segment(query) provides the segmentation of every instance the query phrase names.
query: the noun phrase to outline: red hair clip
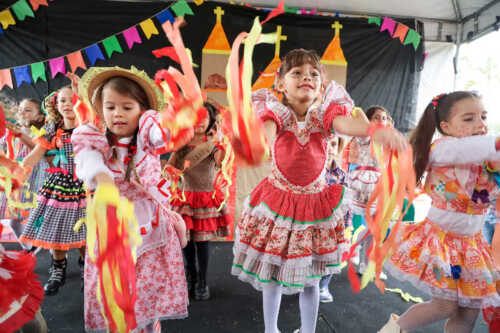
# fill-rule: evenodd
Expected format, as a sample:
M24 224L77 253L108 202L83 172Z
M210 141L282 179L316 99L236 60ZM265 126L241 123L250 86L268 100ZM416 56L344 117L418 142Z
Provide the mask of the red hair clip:
M434 110L437 110L439 103L439 102L441 99L442 98L448 94L444 93L434 97L431 102L433 104L434 108Z

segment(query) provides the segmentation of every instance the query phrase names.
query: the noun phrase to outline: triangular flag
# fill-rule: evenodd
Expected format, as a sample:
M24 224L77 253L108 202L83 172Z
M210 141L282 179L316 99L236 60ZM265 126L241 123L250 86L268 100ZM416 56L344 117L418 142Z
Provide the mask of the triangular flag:
M0 22L4 30L10 25L15 25L16 23L9 9L3 10L5 11L0 12Z
M86 54L92 66L94 66L94 65L98 59L105 60L104 56L101 51L98 45L96 43L85 49Z
M368 17L368 24L373 24L373 23L377 25L378 26L382 25L381 24L381 18L379 17Z
M45 66L43 62L39 62L37 63L31 64L31 71L34 84L35 83L40 79L44 80L42 81L47 81L45 71Z
M297 14L299 10L298 8L290 8L285 5L284 8L286 13L288 13Z
M183 17L186 15L194 15L194 14L191 9L187 2L184 0L179 0L173 5L171 7L177 17Z
M404 42L406 35L409 29L406 25L399 23L393 35L391 36L394 38L399 38L402 44Z
M129 49L131 49L134 43L142 44L142 41L137 30L136 26L134 26L128 29L123 32L123 35L127 43Z
M165 56L170 58L178 63L180 63L180 60L173 46L169 46L159 49L153 50L152 52L155 57L158 58Z
M29 0L32 6L34 11L37 11L40 5L47 6L48 6L47 0Z
M28 66L23 66L21 67L17 67L13 69L17 84L17 87L20 87L23 82L28 82L26 83L31 84L32 82L31 77L29 73Z
M149 38L153 35L158 35L159 33L154 23L151 19L148 19L140 23L140 25L147 39L151 39Z
M0 89L7 85L8 86L12 89L13 88L12 79L10 71L10 69L2 69L4 70L0 70Z
M174 23L175 19L169 9L167 9L157 15L156 17L161 25L165 23L167 21L171 21L169 22Z
M82 56L81 51L76 51L78 52L74 52L66 56L70 65L71 69L71 73L72 71L74 73L78 67L79 67L85 70L87 68L84 61Z
M113 53L114 52L123 53L123 51L120 45L116 36L110 36L102 41L103 45L108 56L109 59Z
M204 0L193 0L194 3L198 6L199 6L204 3Z
M382 33L382 31L387 30L391 36L392 37L394 30L396 26L396 22L393 20L387 17L385 17L380 30Z
M284 0L282 0L276 8L269 13L267 17L261 24L263 24L273 18L281 14L285 13L284 4Z
M52 78L56 78L54 77L59 73L63 74L64 76L66 73L66 71L64 57L61 57L57 58L49 60L49 63L52 75Z
M409 29L405 40L403 44L405 45L412 44L413 44L414 47L416 51L420 43L421 37L414 29Z
M12 5L12 9L18 19L18 20L23 21L27 17L25 16L34 17L34 14L31 8L26 1L27 0L20 0L18 1Z

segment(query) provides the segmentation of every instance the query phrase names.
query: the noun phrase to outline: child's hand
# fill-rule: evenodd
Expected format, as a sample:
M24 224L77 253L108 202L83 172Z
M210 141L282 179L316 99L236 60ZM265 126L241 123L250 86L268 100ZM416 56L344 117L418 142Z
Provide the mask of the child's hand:
M75 74L70 72L69 71L66 75L71 81L71 85L73 92L73 93L78 95L78 86L80 78Z
M187 241L188 243L187 237L185 233L179 235L179 240L181 248L185 248L187 245Z
M6 121L5 124L6 128L7 128L16 135L22 134L20 128L16 125L8 121Z
M409 149L409 144L407 139L398 131L394 129L390 128L380 128L373 133L372 139L376 142L381 144L393 150L402 151Z

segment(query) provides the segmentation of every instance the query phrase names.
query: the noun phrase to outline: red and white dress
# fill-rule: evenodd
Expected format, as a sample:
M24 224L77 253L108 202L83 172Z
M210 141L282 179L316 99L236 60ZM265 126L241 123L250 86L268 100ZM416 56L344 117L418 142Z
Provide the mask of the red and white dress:
M138 180L147 193L134 184L124 180L125 162L131 137L119 139L116 147L117 159L111 162L112 152L105 135L92 125L83 125L77 128L72 136L72 142L76 153L75 160L77 175L84 180L87 188L93 189L97 185L92 181L98 173L106 173L113 177L121 195L133 202L135 215L141 228L142 244L137 248L136 281L137 301L135 305L135 314L138 325L137 331L157 320L183 318L187 317L188 296L181 247L173 225L174 219L182 219L179 215L169 209L169 198L162 194L158 187L161 180L161 169L159 155L165 146L164 138L165 134L158 125L158 115L156 111L149 110L142 115L139 122L139 131L137 139L137 149L134 159ZM86 255L85 265L84 306L85 328L86 332L106 332L105 320L102 315L96 293L98 286L98 276L97 267ZM162 210L159 203L168 208ZM131 179L135 176L132 172Z
M252 103L262 120L272 119L277 125L277 135L271 144L272 172L253 191L245 203L245 207L236 229L232 274L253 285L258 291L265 285L272 282L283 285L283 293L290 294L302 291L304 287L317 284L322 276L340 272L342 257L348 246L344 237L344 217L348 208L343 203L344 189L342 185L327 186L325 178L328 160L328 139L333 130L332 121L336 115L350 115L353 106L353 102L343 87L332 81L327 88L320 105L314 105L308 110L304 124L299 124L293 111L283 104L267 89L257 90L252 97Z
M229 235L228 226L230 222L228 211L225 205L219 210L220 205L224 200L224 194L220 191L214 191L214 182L217 172L214 156L216 149L211 154L196 165L184 171L183 176L183 182L178 197L182 198L185 197L185 201L177 198L172 202L173 209L180 214L181 214L186 224L190 240L197 241L208 241L218 237L225 237ZM175 153L184 153L186 154L194 148L188 146ZM177 168L182 169L182 166L176 165Z

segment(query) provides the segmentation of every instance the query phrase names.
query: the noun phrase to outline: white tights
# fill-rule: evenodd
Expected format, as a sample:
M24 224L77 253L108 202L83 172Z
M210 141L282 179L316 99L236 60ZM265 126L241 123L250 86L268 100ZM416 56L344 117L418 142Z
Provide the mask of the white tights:
M314 286L305 287L303 292L299 293L299 301L301 324L300 333L314 333L316 327L319 304L319 286L317 282ZM282 287L279 285L274 283L270 283L263 287L263 309L265 328L265 333L278 333L279 331L277 325L282 293Z
M445 333L468 333L472 332L476 320L479 313L479 309L459 307L456 301L452 301L434 298L431 301L414 305L409 309L399 318L398 323L402 330L409 331L428 325L441 320L448 319L445 325Z

